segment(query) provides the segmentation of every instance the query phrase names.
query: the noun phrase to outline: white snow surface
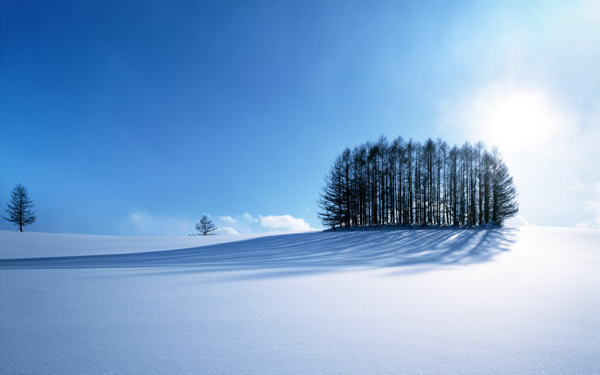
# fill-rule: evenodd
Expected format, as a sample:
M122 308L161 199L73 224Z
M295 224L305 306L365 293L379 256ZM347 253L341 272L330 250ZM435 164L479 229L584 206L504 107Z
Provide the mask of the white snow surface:
M56 257L87 255L99 255L144 252L190 248L244 240L266 236L294 233L292 232L274 232L233 235L190 236L182 237L134 237L49 233L23 232L0 230L0 259L27 258Z
M600 229L523 227L494 229L410 229L297 233L251 238L217 236L210 238L132 238L0 231L0 373L53 374L295 374L299 373L452 374L600 374Z

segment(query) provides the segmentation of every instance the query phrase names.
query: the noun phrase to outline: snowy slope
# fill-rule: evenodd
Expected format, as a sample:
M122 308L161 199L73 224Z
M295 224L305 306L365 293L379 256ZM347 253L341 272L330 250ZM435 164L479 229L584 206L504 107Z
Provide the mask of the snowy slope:
M278 234L286 234L285 232L279 233L265 233L230 235L173 237L133 237L47 233L24 232L0 230L0 259L55 257L86 255L98 255L145 252L189 248L243 240Z
M185 239L159 239L160 245L121 239L60 235L36 234L36 240L0 235L0 373L128 374L265 373L445 373L600 374L600 230L528 227L487 230L414 230L298 233L192 247ZM114 240L106 252L96 243ZM43 252L45 259L31 257Z

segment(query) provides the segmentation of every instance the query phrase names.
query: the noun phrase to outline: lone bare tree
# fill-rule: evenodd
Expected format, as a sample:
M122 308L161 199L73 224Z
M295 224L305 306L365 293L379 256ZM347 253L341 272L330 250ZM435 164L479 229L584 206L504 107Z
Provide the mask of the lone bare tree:
M4 219L14 224L19 226L20 231L23 232L23 227L32 224L36 219L35 212L31 210L34 205L30 198L28 197L27 190L23 185L19 184L13 189L11 196L11 202L7 204L7 208L5 210L8 214L8 218L3 216Z
M216 233L211 233L218 229L212 222L208 217L207 215L203 215L198 224L197 222L195 227L199 234L200 235L205 236L209 235L213 235Z

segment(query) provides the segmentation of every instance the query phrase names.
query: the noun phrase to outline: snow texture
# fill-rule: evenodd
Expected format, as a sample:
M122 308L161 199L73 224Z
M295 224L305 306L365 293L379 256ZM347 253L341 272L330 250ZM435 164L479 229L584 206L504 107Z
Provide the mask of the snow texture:
M489 229L430 229L317 232L251 237L131 238L0 231L0 373L95 374L186 374L209 373L232 374L360 373L497 374L600 374L600 229L532 227Z

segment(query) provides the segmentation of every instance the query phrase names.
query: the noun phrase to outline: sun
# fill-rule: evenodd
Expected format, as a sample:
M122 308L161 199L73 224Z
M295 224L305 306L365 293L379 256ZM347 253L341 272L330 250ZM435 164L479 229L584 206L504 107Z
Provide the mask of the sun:
M507 90L495 89L483 93L476 99L471 107L471 125L473 132L487 143L498 146L502 150L510 151L530 147L536 147L558 136L566 125L565 117L545 94L542 90Z

